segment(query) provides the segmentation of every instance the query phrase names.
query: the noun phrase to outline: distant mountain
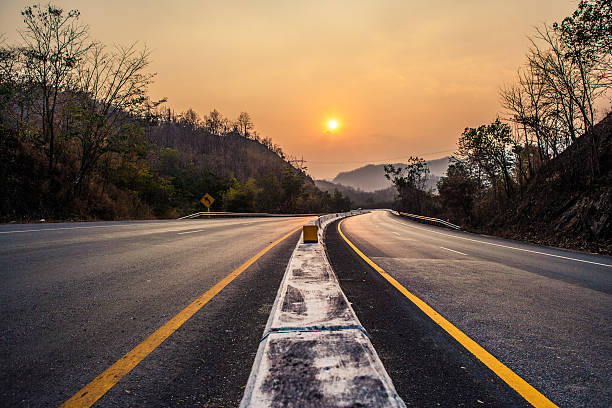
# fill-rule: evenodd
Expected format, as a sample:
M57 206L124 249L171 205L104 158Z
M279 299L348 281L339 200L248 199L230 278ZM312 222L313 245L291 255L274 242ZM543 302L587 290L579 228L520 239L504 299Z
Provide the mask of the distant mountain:
M376 165L371 164L346 172L339 173L332 181L333 183L351 187L355 189L367 192L372 192L389 188L393 184L385 178L384 165L382 164ZM427 161L430 171L430 176L426 186L427 189L435 189L437 182L445 173L449 163L449 156L434 160ZM403 167L407 165L397 162L394 166Z
M450 155L442 158L428 161L427 162L430 172L430 174L439 177L445 176L450 160Z

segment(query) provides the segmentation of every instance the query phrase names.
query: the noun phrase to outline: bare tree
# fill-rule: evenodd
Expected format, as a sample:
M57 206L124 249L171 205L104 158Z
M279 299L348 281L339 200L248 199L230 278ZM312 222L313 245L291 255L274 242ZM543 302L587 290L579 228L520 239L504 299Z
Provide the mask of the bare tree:
M588 115L583 115L583 120L581 124L577 122L576 114L580 111L586 112L587 107L585 105L589 99L589 86L581 86L581 80L570 60L564 58L563 44L559 41L559 37L547 26L537 29L537 37L532 40L532 47L527 57L529 66L535 71L539 80L543 81L545 96L549 102L559 103L561 116L565 121L572 143L583 133L593 126ZM545 46L541 46L537 40L541 40Z
M16 67L18 59L18 50L12 47L5 45L5 36L0 34L0 84L9 84L11 85L17 82L18 71Z
M241 112L237 120L237 124L239 133L245 138L249 138L251 130L253 130L253 123L251 119L249 114L246 112Z
M46 6L34 5L26 8L22 13L26 27L20 34L25 44L21 50L21 54L24 58L24 72L29 82L35 84L40 95L40 103L38 110L41 117L43 138L44 142L48 144L48 160L49 171L54 167L55 143L56 134L55 127L55 118L61 93L71 86L76 68L93 44L88 37L88 27L79 23L79 10L71 10L66 12L50 3Z
M559 36L564 47L564 58L572 63L580 79L582 103L577 102L587 131L591 130L595 122L595 102L607 93L609 97L612 86L612 2L608 0L600 0L590 1L582 0L571 17L566 17L560 24L556 23L552 26ZM591 172L592 178L599 173L600 139L599 135L593 132L588 132L591 146Z
M237 130L235 124L229 119L225 117L221 119L221 127L220 125L222 135L226 135L231 132Z
M532 45L527 55L527 65L519 71L517 84L501 90L502 104L510 114L510 119L517 124L524 134L526 148L531 138L536 141L540 160L546 160L557 155L584 134L589 134L591 146L590 165L592 177L599 173L599 138L591 131L596 120L598 102L609 93L612 85L612 3L608 0L583 1L572 16L550 26L546 24L536 29L536 34L530 39Z
M223 131L223 116L218 110L214 109L204 118L205 123L205 127L208 132L212 134L217 136L221 136Z
M15 124L19 127L28 118L27 109L30 104L31 98L28 94L26 85L22 79L22 73L17 68L19 60L19 50L14 47L5 45L5 37L0 35L0 119L1 127L5 127L10 123Z
M73 133L79 142L80 150L80 165L74 184L77 191L85 177L89 174L101 155L110 150L118 143L126 126L135 116L139 116L150 110L151 106L164 101L151 103L147 96L147 89L155 74L144 72L150 63L150 51L145 47L138 49L135 43L127 47L117 46L109 53L102 44L96 44L89 49L87 61L79 65L75 94L80 96L78 109L82 112Z
M520 139L520 131L523 131L524 143L525 149L531 145L531 140L533 120L532 120L530 100L533 104L533 96L529 94L529 90L525 88L522 81L517 85L513 85L502 89L500 93L502 101L502 105L511 115L510 120L517 125L517 135ZM534 168L529 149L526 149L526 156L528 164L528 173L527 180L534 171ZM536 138L540 159L542 158L541 141L536 132ZM522 76L519 70L519 78Z
M202 121L201 120L198 114L193 109L189 108L184 112L180 115L180 121L185 124L192 129L194 129L200 126Z

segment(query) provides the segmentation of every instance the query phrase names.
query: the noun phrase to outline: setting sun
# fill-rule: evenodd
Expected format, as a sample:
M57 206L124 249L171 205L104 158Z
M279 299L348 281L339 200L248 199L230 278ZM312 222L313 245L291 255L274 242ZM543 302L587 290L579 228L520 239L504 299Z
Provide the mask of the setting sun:
M334 119L330 119L327 123L327 128L330 130L334 130L338 129L339 125L339 124L338 120Z

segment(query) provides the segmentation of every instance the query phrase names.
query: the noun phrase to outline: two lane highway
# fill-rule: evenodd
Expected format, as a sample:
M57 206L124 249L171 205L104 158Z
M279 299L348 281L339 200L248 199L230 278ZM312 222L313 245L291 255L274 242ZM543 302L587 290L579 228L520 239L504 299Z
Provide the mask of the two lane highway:
M612 401L612 312L612 262L610 258L542 247L419 224L385 211L378 211L345 220L341 227L348 239L371 260L477 343L559 406L608 407ZM338 232L330 230L328 244L332 265L338 274L341 284L367 330L371 332L372 340L404 400L422 402L414 393L406 395L411 383L407 378L425 377L429 387L428 403L438 398L449 403L460 401L460 396L449 396L452 381L440 384L439 395L431 389L444 369L434 369L430 372L406 372L408 360L414 358L409 350L400 350L402 342L393 343L394 336L410 336L414 333L401 332L411 324L421 327L426 323L401 322L402 302L407 304L407 299L387 282L376 282L366 262L352 264L353 271L342 270L356 257L344 242L338 241ZM491 399L501 397L495 391L477 390L464 403L497 406ZM433 325L423 332L419 345L438 342L441 335ZM369 299L358 284L361 280L373 290L379 290L377 298ZM459 357L438 364L463 365L464 357ZM369 310L378 309L379 319L372 317L370 327L367 323ZM392 315L396 319L387 327L383 326L384 315ZM409 309L414 317L421 311ZM480 381L475 374L471 381ZM463 351L455 348L454 355ZM453 339L442 339L447 343Z
M310 218L258 218L246 219L61 224L0 226L0 366L0 406L56 406L65 401L203 294L267 246L305 223ZM188 400L190 405L235 404L240 399L257 345L282 275L299 233L295 233L270 250L200 310L119 384L99 401L102 406L152 405L165 406Z

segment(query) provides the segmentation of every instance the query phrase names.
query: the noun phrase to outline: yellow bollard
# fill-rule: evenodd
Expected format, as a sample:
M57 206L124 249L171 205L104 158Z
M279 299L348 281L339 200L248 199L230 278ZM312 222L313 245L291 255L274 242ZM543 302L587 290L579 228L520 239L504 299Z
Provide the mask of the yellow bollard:
M316 225L304 225L303 228L303 242L306 243L316 243L318 242L318 238L317 227Z

